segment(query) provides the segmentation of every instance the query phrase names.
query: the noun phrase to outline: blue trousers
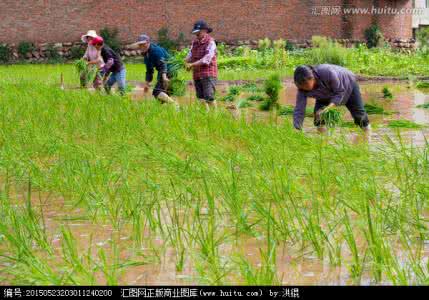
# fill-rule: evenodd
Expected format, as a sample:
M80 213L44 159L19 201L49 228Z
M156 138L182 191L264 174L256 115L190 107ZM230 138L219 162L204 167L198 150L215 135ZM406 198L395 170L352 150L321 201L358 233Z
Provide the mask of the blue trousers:
M106 84L105 85L105 89L107 93L110 93L111 88L116 82L118 85L118 87L121 95L123 95L125 94L126 84L126 70L124 67L121 71L117 72L111 73L109 78Z

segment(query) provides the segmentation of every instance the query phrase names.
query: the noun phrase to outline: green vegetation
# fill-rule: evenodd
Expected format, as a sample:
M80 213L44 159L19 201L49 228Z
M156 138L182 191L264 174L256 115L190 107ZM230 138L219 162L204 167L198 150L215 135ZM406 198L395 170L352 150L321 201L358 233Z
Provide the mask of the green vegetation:
M80 59L75 62L75 68L77 73L81 80L81 87L85 87L89 84L87 83L92 83L97 75L98 70L95 66L91 65L87 65L89 64L84 59Z
M19 54L21 58L25 58L26 54L27 54L34 50L35 49L34 45L30 42L23 41L19 43L17 48L18 54Z
M424 126L408 120L392 120L388 122L388 127L394 128L398 128L415 129L419 129L424 127L426 126Z
M114 28L105 27L100 30L100 36L104 39L104 43L117 53L121 50L121 43L120 43L118 35L119 35L119 30L116 28Z
M169 37L169 33L168 28L161 28L158 32L158 36L157 41L158 45L170 51L175 51L179 49L179 47L185 43L185 37L183 33L181 32L176 40L174 40Z
M418 82L417 82L415 86L417 87L415 88L422 89L429 89L429 82L425 81L420 81Z
M326 63L330 64L334 64L344 66L346 65L347 55L347 49L335 42L325 37L319 36L313 36L312 40L313 48L308 53L308 63L314 65Z
M269 77L264 83L264 90L267 97L263 101L260 105L259 107L260 109L265 111L270 110L273 108L277 108L278 106L279 94L282 87L281 81L279 76L278 74L274 74Z
M393 94L390 89L387 86L382 89L383 97L383 98L388 99L393 99Z
M9 46L5 44L0 44L0 63L7 63L11 60L12 54L11 50Z
M295 107L291 105L282 105L278 111L278 114L281 115L285 116L289 116L293 115ZM305 111L305 117L312 117L314 116L314 112L313 108L307 107Z
M145 270L161 270L177 276L173 279L190 284L282 284L283 270L291 272L311 255L311 266L320 265L328 273L340 267L347 284L366 283L404 285L428 285L429 271L424 249L429 236L427 213L429 209L429 169L428 144L417 149L399 137L371 147L366 143L352 144L343 136L308 135L296 131L287 120L279 123L260 120L235 119L224 109L209 113L200 104L185 106L178 112L171 106L163 106L155 101L133 101L128 98L79 90L62 91L55 86L57 73L67 70L64 66L39 66L38 80L23 79L22 66L13 66L6 72L1 68L0 111L0 277L3 284L36 285L57 285L128 284ZM131 76L141 70L130 66ZM65 78L76 78L75 74L65 73Z
M374 103L372 104L366 103L364 106L365 109L368 114L368 115L381 114L391 114L391 112L387 111L382 107Z
M370 27L366 29L364 33L366 41L366 44L368 48L382 47L384 43L384 38L382 33L380 29L377 25L371 25Z
M83 57L85 53L85 48L81 46L75 45L71 47L70 52L70 58L73 59L78 59Z
M429 27L422 27L418 29L416 35L419 46L419 49L418 49L422 54L427 55L429 54Z

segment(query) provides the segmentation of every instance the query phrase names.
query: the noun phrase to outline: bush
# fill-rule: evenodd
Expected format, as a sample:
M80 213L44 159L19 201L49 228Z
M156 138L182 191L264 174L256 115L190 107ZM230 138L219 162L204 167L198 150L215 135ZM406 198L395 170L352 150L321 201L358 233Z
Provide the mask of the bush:
M295 45L291 42L288 40L286 40L285 50L286 49L288 51L294 51L295 49Z
M33 51L35 48L33 44L29 42L23 41L21 42L20 42L17 48L18 54L19 54L21 58L25 58L26 54L27 54Z
M60 60L61 57L60 56L57 50L55 49L53 44L49 44L47 47L46 52L45 51L46 56L49 60L56 61Z
M103 37L105 44L107 44L110 48L116 52L119 52L121 49L121 44L118 38L119 30L116 28L110 28L106 27L100 30L100 36Z
M12 52L10 48L7 44L0 44L0 62L3 63L7 63L11 60L12 54Z
M384 43L384 39L383 35L381 31L377 25L373 25L366 29L364 34L365 36L366 43L368 48L381 47Z
M70 58L73 59L77 59L82 58L85 53L85 48L81 46L75 45L76 46L72 46L70 50Z
M347 49L340 44L326 38L327 37L314 36L312 39L313 48L309 50L308 55L309 53L309 63L314 65L327 63L332 64L344 66L347 60Z
M427 28L422 28L417 31L416 36L419 46L419 50L427 54L429 53L429 27L425 27Z
M176 40L170 38L168 28L163 27L165 28L161 28L158 32L158 37L157 41L160 46L166 49L171 51L175 51L179 49L179 47L185 43L185 36L183 32L181 32Z

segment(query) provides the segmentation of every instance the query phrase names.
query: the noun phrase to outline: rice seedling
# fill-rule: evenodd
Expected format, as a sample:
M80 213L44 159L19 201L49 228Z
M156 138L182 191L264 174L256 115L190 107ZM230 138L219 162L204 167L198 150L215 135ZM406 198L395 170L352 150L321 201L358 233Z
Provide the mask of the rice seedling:
M262 95L256 94L252 94L254 95L251 95L248 97L247 98L248 101L255 101L260 102L264 100L266 98Z
M256 84L257 83L249 82L248 82L240 86L241 90L252 93L256 93L261 92L264 90Z
M364 105L365 110L369 115L380 114L391 114L391 112L386 111L384 108L376 104L368 104L368 103Z
M295 107L291 105L282 105L278 111L278 114L284 116L293 115ZM313 117L314 113L312 108L308 108L308 106L305 111L305 117Z
M222 101L229 102L234 102L237 96L239 96L241 92L241 90L239 86L230 86L228 91L227 95L221 98Z
M421 89L429 89L429 82L425 81L420 81L416 83L415 86L416 88Z
M252 105L250 101L246 99L240 99L237 104L237 105L238 108L242 108L251 107Z
M425 127L424 125L418 124L414 122L408 120L402 119L404 120L392 120L388 122L388 127L393 128L398 128L415 129L419 129Z
M383 98L388 99L393 99L393 95L390 89L386 86L385 87L384 86L382 90L383 96Z

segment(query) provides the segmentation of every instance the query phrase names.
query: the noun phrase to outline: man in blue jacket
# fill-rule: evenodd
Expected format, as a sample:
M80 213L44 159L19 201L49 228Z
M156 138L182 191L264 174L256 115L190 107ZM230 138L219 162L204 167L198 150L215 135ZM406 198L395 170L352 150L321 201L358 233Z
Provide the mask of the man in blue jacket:
M144 91L147 92L153 79L154 70L156 69L158 73L157 78L157 82L153 90L153 96L162 102L167 103L171 103L178 107L178 103L170 97L168 87L171 76L169 71L168 60L170 57L169 53L163 48L155 44L151 43L149 36L142 34L144 35L140 35L135 45L139 47L142 51L144 55L144 62L146 66L146 80L144 88Z

